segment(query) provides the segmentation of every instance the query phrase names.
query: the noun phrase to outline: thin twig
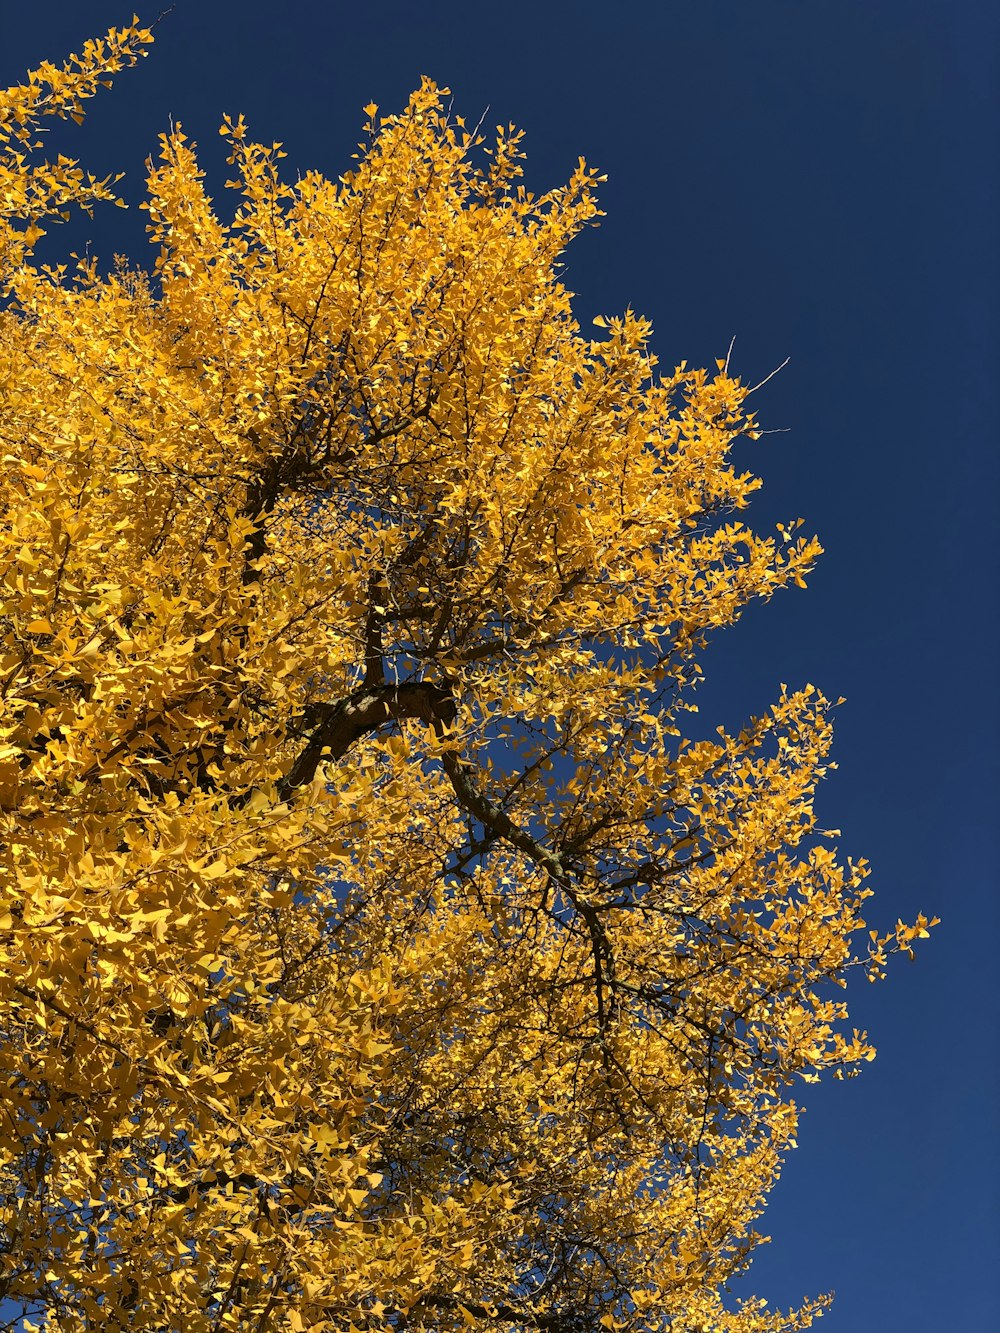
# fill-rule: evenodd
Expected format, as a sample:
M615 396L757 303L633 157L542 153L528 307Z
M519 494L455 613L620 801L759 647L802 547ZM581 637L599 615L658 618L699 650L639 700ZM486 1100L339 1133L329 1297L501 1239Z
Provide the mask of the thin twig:
M784 361L760 382L747 391L746 397L755 392L762 387L790 363L790 357L786 357Z

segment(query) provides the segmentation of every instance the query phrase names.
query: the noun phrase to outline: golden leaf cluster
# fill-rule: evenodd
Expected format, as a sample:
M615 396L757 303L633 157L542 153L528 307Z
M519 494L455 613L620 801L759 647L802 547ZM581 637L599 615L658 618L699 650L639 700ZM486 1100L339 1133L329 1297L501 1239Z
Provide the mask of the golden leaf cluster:
M831 704L812 687L788 692L738 734L697 741L684 733L705 639L810 570L820 547L789 529L761 536L738 519L759 482L731 465L734 439L757 429L730 369L657 371L647 323L630 311L582 334L560 274L563 250L598 214L594 174L582 161L565 186L537 196L522 185L520 135L508 126L488 146L445 110L446 92L425 80L398 116L367 107L366 137L348 174L282 179L280 146L253 143L242 119L225 122L238 206L225 220L180 127L163 137L145 206L157 255L153 269L43 266L32 255L45 221L113 194L69 159L37 162L40 118L69 115L151 40L136 21L0 97L0 956L0 1326L40 1330L371 1330L690 1330L765 1333L808 1326L823 1299L786 1314L724 1296L761 1238L753 1228L796 1131L795 1080L852 1071L873 1049L848 1027L840 990L857 957L866 865L841 863L814 823L813 794L828 762ZM873 969L930 922L870 942Z

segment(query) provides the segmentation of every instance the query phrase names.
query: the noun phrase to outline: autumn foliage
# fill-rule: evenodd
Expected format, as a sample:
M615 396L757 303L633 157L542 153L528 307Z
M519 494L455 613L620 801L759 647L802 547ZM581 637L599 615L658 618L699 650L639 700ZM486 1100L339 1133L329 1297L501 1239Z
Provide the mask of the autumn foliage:
M68 115L151 40L136 23L0 95L0 507L0 1327L54 1330L630 1330L761 1332L807 1326L823 1299L787 1315L724 1295L759 1240L754 1228L796 1130L795 1084L872 1058L867 1038L848 1027L841 989L851 968L875 972L929 923L867 937L863 862L842 864L812 814L830 743L830 703L811 686L789 692L737 734L688 739L699 649L753 601L804 579L820 548L788 529L760 536L739 520L758 481L730 465L732 443L756 428L729 367L657 371L647 323L630 312L582 333L559 275L561 252L598 213L594 173L582 163L565 186L535 197L520 185L519 134L501 129L490 148L443 109L444 92L425 81L398 116L367 108L366 140L348 175L283 181L279 153L226 121L238 205L228 221L209 201L192 145L179 129L164 138L148 179L152 269L41 266L32 251L51 219L114 193L68 160L39 161L39 118Z

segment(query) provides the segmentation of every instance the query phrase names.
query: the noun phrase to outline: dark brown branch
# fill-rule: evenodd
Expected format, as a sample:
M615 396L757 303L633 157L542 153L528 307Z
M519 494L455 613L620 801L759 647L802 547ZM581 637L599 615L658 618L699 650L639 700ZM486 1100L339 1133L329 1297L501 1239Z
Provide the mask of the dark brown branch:
M339 760L356 741L392 720L415 718L432 725L441 737L455 724L456 705L449 687L420 681L370 688L366 685L337 704L330 705L287 775L278 784L279 799L286 800L297 789L311 782L322 759ZM614 989L614 960L608 936L598 910L575 886L571 872L560 856L514 822L503 809L482 792L476 782L474 767L453 750L444 750L442 764L461 806L491 833L527 855L568 898L587 929L591 942L599 1029L604 1032L609 1016L605 999L606 989Z
M546 871L550 879L567 897L586 926L590 939L593 959L598 1025L603 1034L609 1019L604 993L608 987L614 990L614 959L607 932L596 907L575 887L569 868L558 855L517 825L506 813L479 790L474 780L472 766L452 750L443 755L443 764L459 802L491 832L524 853L537 865Z
M413 717L431 724L454 721L455 711L452 696L447 688L428 682L416 681L370 688L366 686L335 704L328 705L305 747L286 776L277 784L280 800L287 800L295 790L311 782L321 761L325 758L337 761L357 741L390 721Z
M528 1309L513 1307L505 1304L487 1305L450 1295L429 1295L421 1298L419 1304L442 1310L457 1311L460 1305L473 1316L480 1319L489 1319L516 1324L550 1333L574 1333L583 1326L579 1313L562 1311L534 1312Z
M370 691L383 686L385 682L383 655L382 625L386 612L389 593L384 575L373 573L368 579L368 604L365 626L365 685Z

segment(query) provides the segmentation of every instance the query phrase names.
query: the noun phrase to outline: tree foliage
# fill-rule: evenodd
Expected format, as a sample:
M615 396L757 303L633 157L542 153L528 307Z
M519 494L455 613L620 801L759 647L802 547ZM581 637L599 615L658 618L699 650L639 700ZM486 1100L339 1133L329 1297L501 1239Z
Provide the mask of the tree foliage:
M733 440L756 427L729 367L657 373L648 324L630 311L583 335L559 273L565 245L598 215L594 173L581 163L566 186L536 197L521 185L519 134L507 127L489 147L444 110L444 92L425 80L399 116L367 107L366 141L347 175L282 180L279 147L253 143L242 120L225 122L239 203L230 222L213 210L192 146L179 128L163 138L145 205L158 254L153 269L42 266L32 255L47 219L113 195L70 160L37 161L39 119L68 115L151 40L136 22L0 96L0 444L0 954L0 1325L57 1330L712 1330L753 1333L808 1326L822 1299L786 1315L723 1297L760 1239L753 1228L797 1128L792 1084L872 1058L866 1036L849 1030L840 990L851 967L874 973L927 922L857 945L866 865L840 862L812 814L830 743L830 703L812 686L788 693L736 735L686 736L705 638L810 570L820 547L788 530L764 537L737 519L759 482L730 464Z

